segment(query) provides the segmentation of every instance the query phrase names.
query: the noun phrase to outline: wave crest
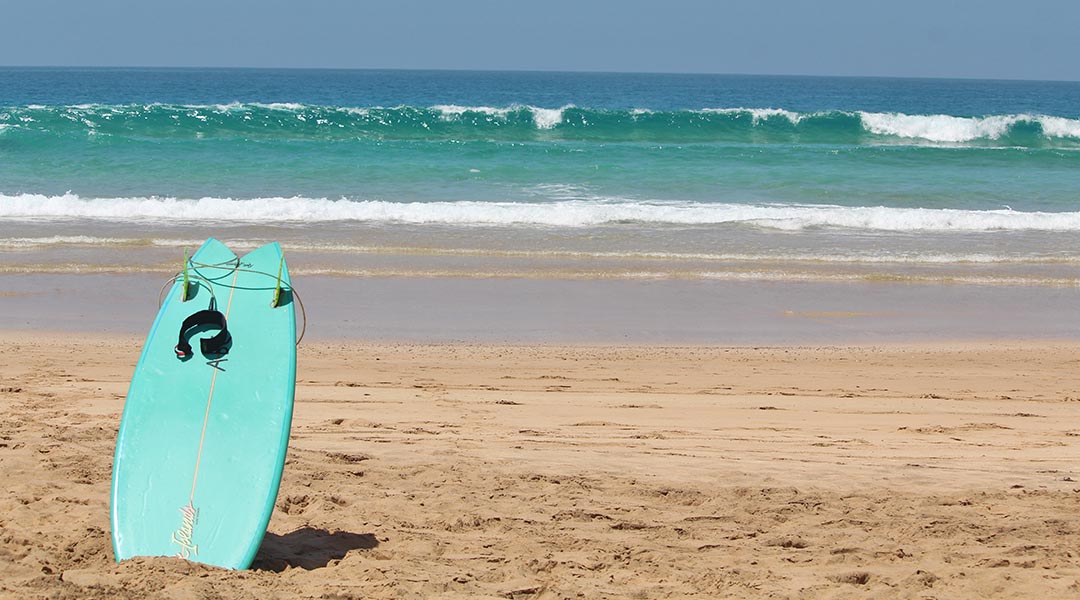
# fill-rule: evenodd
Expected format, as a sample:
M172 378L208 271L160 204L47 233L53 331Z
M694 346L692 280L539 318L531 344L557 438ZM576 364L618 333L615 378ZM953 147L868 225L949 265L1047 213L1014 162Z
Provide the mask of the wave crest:
M214 105L118 105L24 106L0 108L0 128L9 139L16 135L81 136L99 134L136 138L203 138L354 139L404 139L530 141L589 141L778 143L901 144L1080 148L1080 120L1059 116L1024 114L976 116L930 115L858 111L797 112L778 108L713 108L667 111L644 109L614 110L566 106L555 108L516 105L504 107L441 105L429 107L345 107L279 103L235 103Z

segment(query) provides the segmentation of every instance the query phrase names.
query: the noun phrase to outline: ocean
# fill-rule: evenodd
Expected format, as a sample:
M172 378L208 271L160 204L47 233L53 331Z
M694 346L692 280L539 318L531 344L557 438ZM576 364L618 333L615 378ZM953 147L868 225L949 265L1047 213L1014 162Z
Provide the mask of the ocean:
M966 80L586 73L342 70L1 68L0 73L0 273L102 273L177 270L186 249L213 235L240 249L280 240L297 275L800 281L856 281L969 285L1077 286L1080 279L1080 83Z

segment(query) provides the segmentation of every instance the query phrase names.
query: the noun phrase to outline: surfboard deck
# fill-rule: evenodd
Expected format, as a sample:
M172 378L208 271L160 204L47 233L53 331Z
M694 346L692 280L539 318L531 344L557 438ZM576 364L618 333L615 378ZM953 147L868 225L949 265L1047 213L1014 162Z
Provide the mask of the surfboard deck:
M168 293L149 332L129 388L116 445L111 494L112 539L116 561L137 556L173 556L235 570L249 567L263 539L277 496L289 438L295 385L295 315L290 278L278 243L261 247L240 258L218 240L209 239L188 259L189 279L187 301L182 300L183 279L178 279ZM184 361L174 351L184 319L210 306L211 298L226 319L230 340L224 355L203 355L198 341L218 333L210 329L191 336L192 356ZM279 306L272 306L280 269L281 291Z

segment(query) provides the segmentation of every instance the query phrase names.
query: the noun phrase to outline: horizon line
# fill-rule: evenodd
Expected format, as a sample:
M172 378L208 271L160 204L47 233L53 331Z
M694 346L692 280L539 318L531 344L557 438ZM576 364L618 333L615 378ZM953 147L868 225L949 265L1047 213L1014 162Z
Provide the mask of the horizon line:
M590 74L595 75L664 75L687 76L820 78L845 79L886 79L943 80L1062 83L1080 83L1080 80L1066 79L1047 79L971 76L885 75L845 74L752 73L748 72L656 71L537 69L458 68L383 67L281 66L249 66L149 65L12 65L0 64L0 69L25 70L39 69L46 70L234 70L273 71L373 71L506 73Z

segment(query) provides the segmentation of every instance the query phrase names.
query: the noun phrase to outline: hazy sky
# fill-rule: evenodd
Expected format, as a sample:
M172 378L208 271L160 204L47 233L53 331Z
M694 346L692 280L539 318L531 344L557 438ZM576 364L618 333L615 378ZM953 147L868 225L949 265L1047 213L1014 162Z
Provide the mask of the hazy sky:
M1080 80L1080 3L1075 0L902 0L735 1L721 0L549 0L525 2L510 0L189 0L170 2L155 0L0 0L4 26L0 41L0 64L31 66L207 66L482 69L909 76Z

